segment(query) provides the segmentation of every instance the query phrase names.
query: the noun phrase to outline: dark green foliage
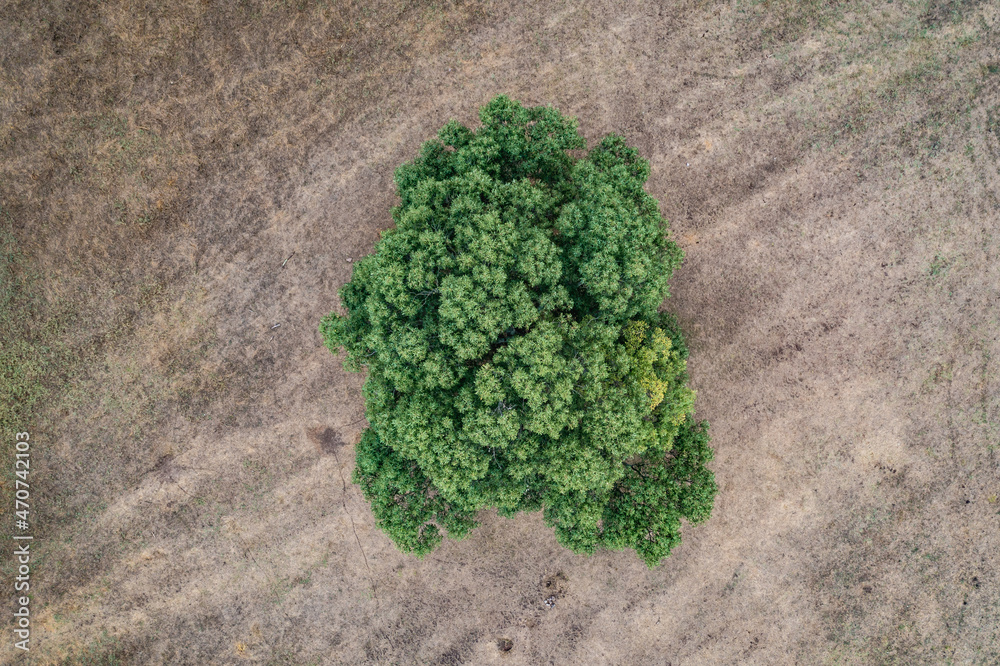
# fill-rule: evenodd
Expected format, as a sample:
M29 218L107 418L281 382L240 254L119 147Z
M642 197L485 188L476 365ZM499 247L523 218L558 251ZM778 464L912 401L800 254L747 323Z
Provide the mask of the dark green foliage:
M691 421L694 395L686 385L686 348L674 319L656 310L667 295L667 282L683 255L669 238L657 202L643 191L649 165L618 136L610 135L580 159L568 152L586 148L574 121L549 108L526 108L503 96L481 109L482 128L474 132L452 120L422 148L418 158L397 168L395 177L401 202L392 212L396 227L384 232L373 253L356 264L351 281L339 291L348 316L327 315L319 328L330 351L346 348L348 369L369 368L364 393L369 427L358 446L355 475L380 525L401 549L423 556L448 535L461 538L474 526L477 510L495 506L503 516L540 509L561 543L577 552L592 552L598 547L633 548L653 567L679 540L680 517L696 523L709 516L716 490L706 427Z

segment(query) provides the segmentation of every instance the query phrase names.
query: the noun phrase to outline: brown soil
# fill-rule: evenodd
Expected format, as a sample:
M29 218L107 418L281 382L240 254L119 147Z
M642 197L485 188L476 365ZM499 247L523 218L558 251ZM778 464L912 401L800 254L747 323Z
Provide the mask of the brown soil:
M994 3L960 0L619 3L523 2L24 2L0 6L0 207L36 268L50 313L66 313L75 360L48 379L51 391L32 421L35 543L32 651L20 655L8 625L0 651L2 663L227 664L1000 664L1000 11ZM363 419L362 381L321 345L316 325L338 303L337 290L391 222L394 169L451 117L474 125L477 109L498 92L577 116L588 142L619 131L652 162L649 184L686 255L668 301L688 332L698 415L711 421L719 495L711 521L684 531L682 546L651 571L631 552L576 556L561 548L536 514L509 520L486 513L478 530L421 560L400 554L378 529L350 474Z

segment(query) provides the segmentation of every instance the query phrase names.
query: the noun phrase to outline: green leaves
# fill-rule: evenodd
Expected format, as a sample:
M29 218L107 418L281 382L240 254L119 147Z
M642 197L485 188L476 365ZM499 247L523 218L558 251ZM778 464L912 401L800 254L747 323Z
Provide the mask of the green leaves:
M679 247L665 238L666 225L654 200L641 189L649 166L622 163L612 166L615 155L607 146L622 146L621 138L611 136L573 167L572 179L580 183L577 198L563 207L555 223L567 249L565 266L570 281L583 285L576 304L581 312L625 319L655 311L667 294L667 282L672 272L680 263L683 255ZM618 150L629 159L639 159L633 149Z
M380 526L401 549L421 555L436 547L445 532L458 538L470 531L477 510L495 505L503 516L540 509L562 545L582 553L601 547L633 548L650 563L666 555L679 539L680 519L703 520L710 512L715 490L705 428L691 424L694 395L686 386L686 346L674 319L656 311L667 294L667 281L683 255L669 238L657 202L643 191L650 166L618 136L610 135L580 160L567 152L586 147L574 121L547 107L528 108L500 96L481 110L482 127L473 131L452 120L394 175L401 202L392 211L396 227L383 233L373 254L356 263L351 281L339 291L347 316L330 314L319 323L325 345L333 351L346 348L345 368L369 371L364 390L369 427L358 446L356 476Z
M477 525L471 512L455 508L434 492L430 482L417 465L403 458L380 440L373 429L367 429L356 449L356 466L352 480L360 485L365 497L369 502L378 524L402 550L422 556L435 548L443 538L438 526L445 528L452 537L461 538Z
M717 490L713 474L704 465L714 457L708 445L707 422L696 423L686 419L674 440L673 450L669 456L644 456L627 467L627 472L616 486L603 513L603 533L605 544L612 549L633 548L651 568L679 543L680 517L698 524L709 517Z

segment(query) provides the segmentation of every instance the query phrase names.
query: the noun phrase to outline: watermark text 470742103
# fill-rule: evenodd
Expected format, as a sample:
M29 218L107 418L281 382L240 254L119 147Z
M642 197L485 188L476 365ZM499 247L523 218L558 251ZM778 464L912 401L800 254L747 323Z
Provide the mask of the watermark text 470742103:
M15 598L15 624L14 631L16 648L28 651L30 638L30 564L31 558L30 545L33 538L29 533L29 506L30 486L28 480L30 469L30 436L26 431L15 434L15 525L20 533L12 537L18 542L14 552L16 560L16 572L14 584Z

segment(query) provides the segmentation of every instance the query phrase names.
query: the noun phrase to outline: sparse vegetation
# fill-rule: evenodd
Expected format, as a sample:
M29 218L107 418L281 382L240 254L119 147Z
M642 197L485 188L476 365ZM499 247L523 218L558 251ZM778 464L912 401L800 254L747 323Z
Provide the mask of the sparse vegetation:
M0 208L0 327L3 343L0 347L0 434L5 442L12 441L15 428L24 427L20 417L29 412L44 394L43 379L48 366L46 354L28 328L32 315L38 306L36 296L32 293L30 267L25 265L24 258L11 231L9 215Z
M0 500L7 506L13 506L14 490L14 434L23 431L33 435L36 410L50 392L54 377L64 372L74 362L75 354L66 342L68 327L73 319L68 311L56 314L57 310L44 301L37 289L38 278L12 232L11 216L0 205L0 443L1 486ZM0 565L6 570L10 566L9 555L12 549L10 536L14 531L13 520L5 520L0 527L2 542L0 556L7 556Z
M71 649L62 657L61 662L62 666L127 666L128 663L124 648L119 638L110 634L107 630L103 630L100 635L82 647Z

